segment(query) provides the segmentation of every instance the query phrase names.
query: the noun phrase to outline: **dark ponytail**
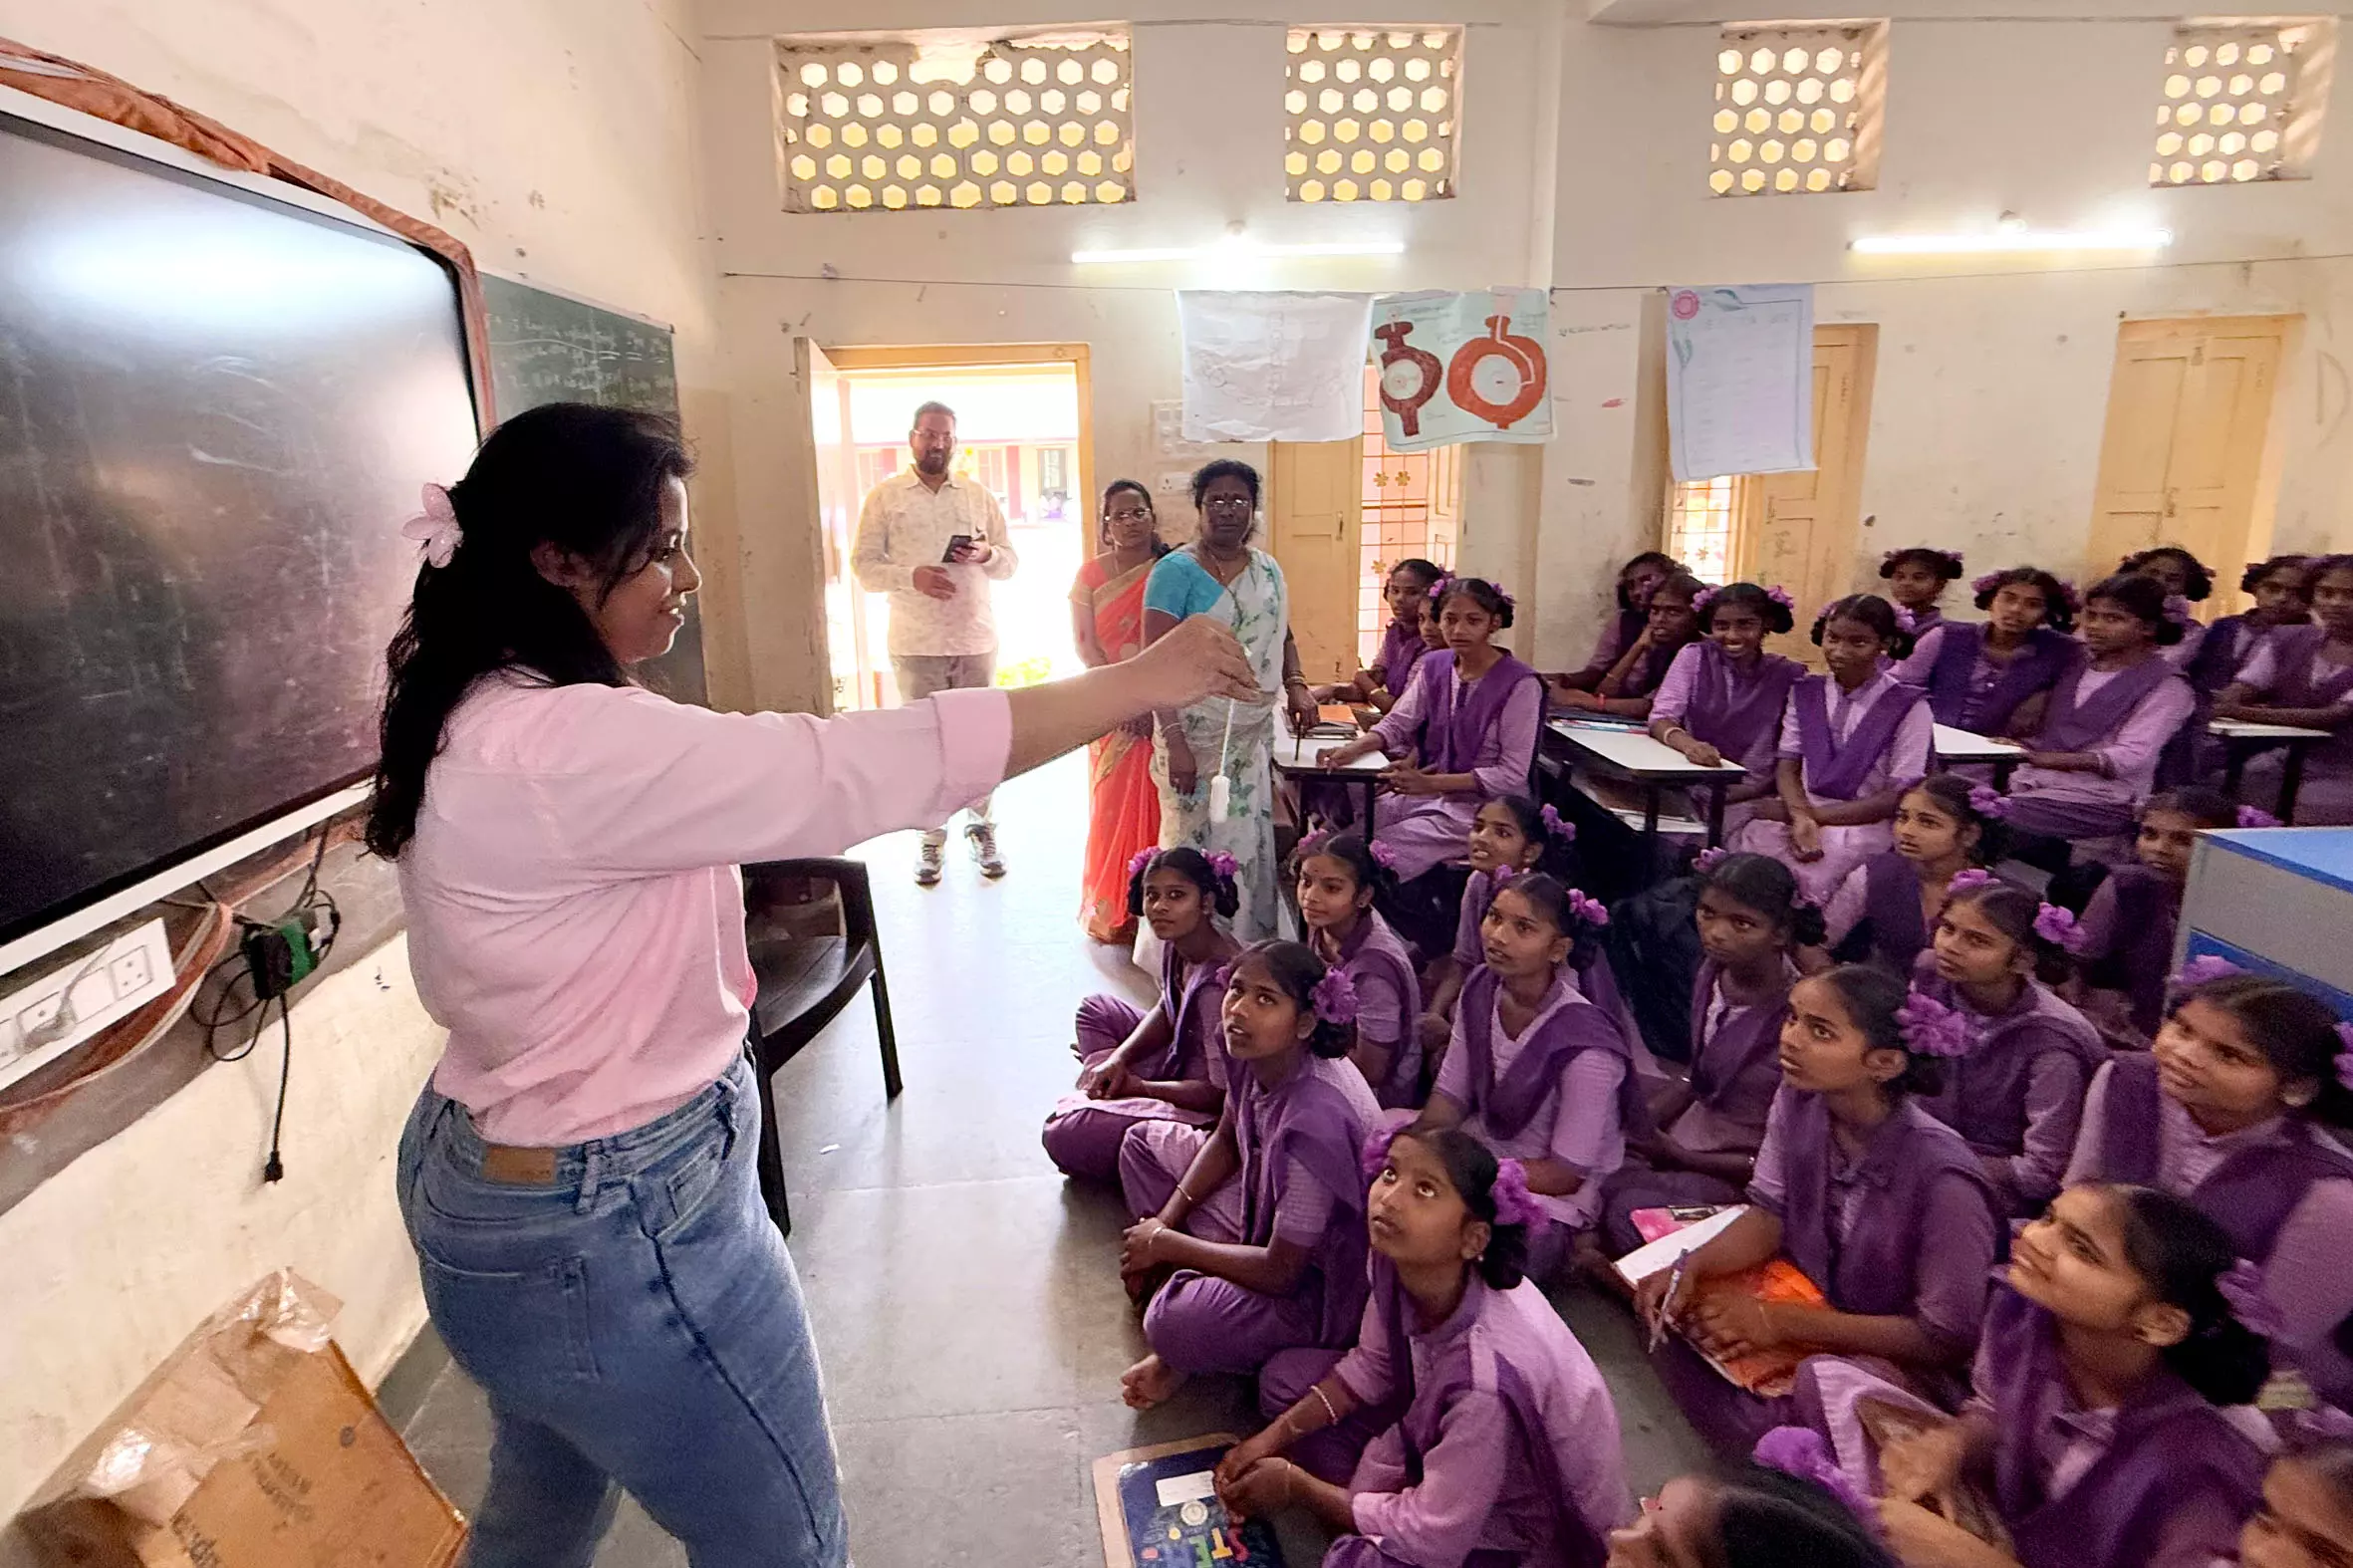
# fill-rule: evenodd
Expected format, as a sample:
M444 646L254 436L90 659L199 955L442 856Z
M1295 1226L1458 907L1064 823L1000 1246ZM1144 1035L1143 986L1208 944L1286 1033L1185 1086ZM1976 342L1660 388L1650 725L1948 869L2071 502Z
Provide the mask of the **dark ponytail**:
M1905 1053L1907 1068L1884 1087L1892 1101L1908 1096L1933 1097L1943 1089L1944 1073L1939 1057L1911 1049L1900 1013L1911 994L1906 981L1881 968L1862 964L1841 964L1814 977L1831 987L1839 996L1851 1022L1865 1037L1868 1050L1893 1050Z
M2083 595L2086 606L2096 600L2107 600L2150 627L2155 646L2170 647L2179 644L2185 635L2184 626L2167 614L2169 594L2155 579L2132 572L2126 572L2101 580Z
M1700 625L1703 632L1711 628L1714 614L1727 609L1744 608L1757 615L1768 634L1785 635L1793 630L1795 623L1791 606L1771 596L1780 590L1770 591L1752 582L1736 582L1714 590L1700 611Z
M2073 957L2063 946L2041 934L2036 925L2047 906L2035 895L2006 881L1992 880L1949 894L1948 910L1965 905L1975 908L1994 927L2032 956L2032 976L2047 985L2063 984L2073 973Z
M1497 1157L1481 1140L1457 1128L1441 1129L1411 1129L1397 1136L1413 1138L1441 1165L1472 1217L1490 1226L1490 1243L1474 1264L1483 1280L1494 1289L1511 1289L1524 1278L1528 1254L1528 1234L1526 1225L1499 1222L1494 1188L1500 1168Z
M1568 875L1565 864L1570 858L1568 853L1569 835L1565 827L1559 832L1544 817L1545 808L1528 796L1513 791L1490 797L1480 806L1499 805L1509 812L1523 837L1538 848L1538 856L1530 870L1543 872L1559 880L1565 880Z
M2170 559L2183 566L2185 579L2183 597L2192 602L2202 602L2211 596L2214 584L2214 573L2191 552L2181 546L2165 545L2129 555L2119 562L2118 574L2138 575L2157 560Z
M1513 624L1514 601L1488 580L1471 577L1455 577L1445 581L1439 590L1434 608L1434 612L1442 612L1445 602L1457 596L1467 597L1493 620L1499 629L1509 629Z
M1237 973L1246 962L1259 961L1279 989L1292 999L1301 1012L1315 1018L1314 1028L1305 1044L1315 1056L1335 1059L1346 1055L1355 1037L1352 1023L1326 1018L1315 1010L1315 993L1330 971L1321 957L1303 943L1272 938L1251 944L1233 959L1227 974Z
M2073 632L2076 606L2073 591L2068 584L2045 570L2028 566L2011 568L1982 577L1973 584L1975 608L1988 612L2001 588L2023 584L2032 586L2041 593L2045 606L2043 625L2064 635Z
M1292 856L1292 874L1296 879L1310 858L1321 857L1338 861L1349 869L1359 889L1371 891L1377 903L1391 897L1396 889L1396 877L1376 856L1371 846L1361 833L1350 831L1333 835L1311 835L1300 842Z
M1567 963L1572 971L1582 972L1600 955L1598 932L1607 925L1606 914L1596 920L1586 896L1547 873L1535 872L1510 879L1495 892L1498 899L1505 893L1515 893L1525 900L1534 914L1572 941Z
M1976 845L1969 853L1971 863L1978 866L1996 865L2003 857L2008 833L2002 822L1979 809L1976 791L1986 787L1957 773L1941 772L1929 776L1913 787L1913 791L1926 795L1938 810L1962 825L1976 827L1979 835Z
M2218 1222L2188 1200L2150 1187L2118 1185L2107 1188L2117 1203L2127 1261L2160 1300L2182 1309L2192 1319L2189 1335L2163 1352L2168 1367L2211 1404L2225 1407L2249 1404L2269 1379L2268 1344L2234 1316L2220 1290L2220 1281L2238 1261L2232 1240Z
M448 566L420 566L407 610L388 650L388 688L380 719L380 753L365 838L371 852L396 858L412 839L429 766L440 751L447 717L482 676L504 670L543 686L633 683L571 592L542 578L532 552L545 543L596 567L604 596L651 561L662 528L661 501L667 481L687 478L694 466L673 423L646 412L556 402L527 410L500 424L478 448L465 475L447 491L461 534Z
M1132 865L1128 893L1128 914L1139 916L1143 914L1145 882L1154 870L1167 870L1186 878L1200 891L1204 903L1218 915L1231 919L1239 908L1239 891L1231 875L1221 875L1204 853L1187 845L1174 849L1149 851L1140 854Z
M1717 1473L1712 1543L1718 1556L1702 1553L1703 1559L1733 1568L1899 1568L1899 1563L1865 1522L1821 1485L1754 1463L1740 1463Z
M1900 625L1897 608L1883 597L1871 594L1855 594L1834 602L1823 610L1811 628L1811 642L1818 647L1822 646L1825 629L1834 621L1847 620L1863 625L1879 639L1890 656L1899 659L1909 656L1915 638Z
M1822 910L1802 898L1802 890L1793 872L1778 860L1759 854L1733 853L1711 863L1700 873L1702 890L1714 890L1769 921L1785 935L1791 947L1821 946L1828 938Z

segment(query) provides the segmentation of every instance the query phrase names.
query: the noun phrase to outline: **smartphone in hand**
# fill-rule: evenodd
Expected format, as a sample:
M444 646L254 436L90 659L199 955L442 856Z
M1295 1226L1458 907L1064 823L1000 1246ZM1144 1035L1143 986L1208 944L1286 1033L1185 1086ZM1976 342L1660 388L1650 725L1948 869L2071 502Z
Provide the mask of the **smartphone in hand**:
M950 538L941 559L943 564L957 564L962 552L968 549L973 543L973 536L969 534L957 533Z

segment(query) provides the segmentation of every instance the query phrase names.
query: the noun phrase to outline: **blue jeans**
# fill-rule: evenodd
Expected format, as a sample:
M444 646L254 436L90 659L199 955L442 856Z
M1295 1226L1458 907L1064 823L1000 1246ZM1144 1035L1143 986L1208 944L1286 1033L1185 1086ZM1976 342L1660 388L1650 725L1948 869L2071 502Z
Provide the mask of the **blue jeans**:
M640 1129L555 1151L550 1181L493 1180L483 1174L484 1144L465 1109L426 1088L413 1110L398 1151L399 1197L431 1319L454 1359L487 1393L494 1426L489 1482L465 1559L468 1568L589 1568L625 1488L660 1526L685 1544L693 1568L844 1568L848 1541L816 1356L794 1268L760 1198L754 1166L760 1113L749 1063L742 1063L687 1104Z

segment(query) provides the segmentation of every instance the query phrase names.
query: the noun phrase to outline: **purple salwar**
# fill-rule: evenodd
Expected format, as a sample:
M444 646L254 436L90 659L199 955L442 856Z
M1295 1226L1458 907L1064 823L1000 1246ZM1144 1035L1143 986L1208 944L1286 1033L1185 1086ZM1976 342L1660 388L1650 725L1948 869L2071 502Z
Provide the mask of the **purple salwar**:
M1466 685L1457 678L1453 653L1442 650L1426 657L1392 711L1373 730L1390 756L1419 748L1425 771L1471 774L1478 780L1475 789L1441 796L1384 795L1378 808L1375 840L1394 855L1394 872L1408 882L1459 855L1478 807L1490 798L1529 791L1544 709L1544 684L1537 672L1507 653L1478 679Z
M1051 1161L1069 1176L1107 1182L1119 1178L1121 1143L1130 1129L1145 1121L1167 1121L1193 1127L1211 1126L1215 1114L1190 1112L1151 1097L1098 1100L1074 1092L1060 1098L1047 1119L1040 1139ZM1173 944L1163 945L1161 1009L1172 1025L1172 1045L1157 1062L1137 1064L1138 1075L1150 1081L1202 1081L1224 1087L1227 1066L1222 1047L1211 1037L1219 1022L1215 996L1203 1001L1202 992L1213 991L1217 965L1205 962L1179 984L1183 962ZM1086 1069L1098 1064L1132 1034L1146 1014L1121 998L1100 994L1084 998L1076 1014L1077 1051Z
M1906 788L1926 776L1932 761L1934 719L1920 692L1882 671L1851 692L1835 689L1827 676L1811 676L1792 687L1780 733L1779 758L1802 761L1801 782L1808 799L1818 805L1847 803L1893 788ZM1751 819L1729 838L1732 849L1767 855L1788 865L1804 893L1818 904L1827 903L1845 876L1866 858L1892 846L1892 827L1888 821L1821 828L1821 858L1799 862L1792 849L1788 823Z
M2077 661L2055 685L2041 732L2030 742L2030 749L2058 752L2098 752L2105 762L2104 772L2058 771L2025 764L2012 775L2007 826L2021 833L2074 840L2106 837L2130 830L2135 804L2152 791L2160 755L2196 709L2195 694L2162 657L2151 656L2116 671L2095 671L2084 661Z
M1413 955L1403 939L1377 911L1367 910L1341 948L1338 967L1356 984L1360 1003L1355 1028L1393 1049L1388 1073L1382 1082L1371 1086L1382 1108L1418 1107L1422 1099L1423 1054L1416 1024L1423 1006Z
M1955 1011L1968 1029L1971 1042L1966 1054L1944 1061L1944 1089L1919 1103L1959 1133L1985 1162L1999 1201L2012 1218L2035 1214L2058 1192L2075 1142L2089 1080L2109 1055L2088 1019L2038 981L2029 979L2011 1007L1996 1016L1977 1013L1935 970L1933 953L1918 959L1913 991Z

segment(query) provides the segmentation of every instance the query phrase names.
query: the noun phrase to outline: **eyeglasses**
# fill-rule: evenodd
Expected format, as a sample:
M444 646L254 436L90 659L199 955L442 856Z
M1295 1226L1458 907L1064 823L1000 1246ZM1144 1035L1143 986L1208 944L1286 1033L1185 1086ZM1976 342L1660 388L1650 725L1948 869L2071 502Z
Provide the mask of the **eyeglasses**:
M1246 495L1238 497L1218 497L1209 499L1203 503L1203 510L1209 511L1226 510L1251 510L1254 504Z
M1154 515L1150 509L1116 509L1107 514L1110 521L1119 522L1127 522L1152 519Z

